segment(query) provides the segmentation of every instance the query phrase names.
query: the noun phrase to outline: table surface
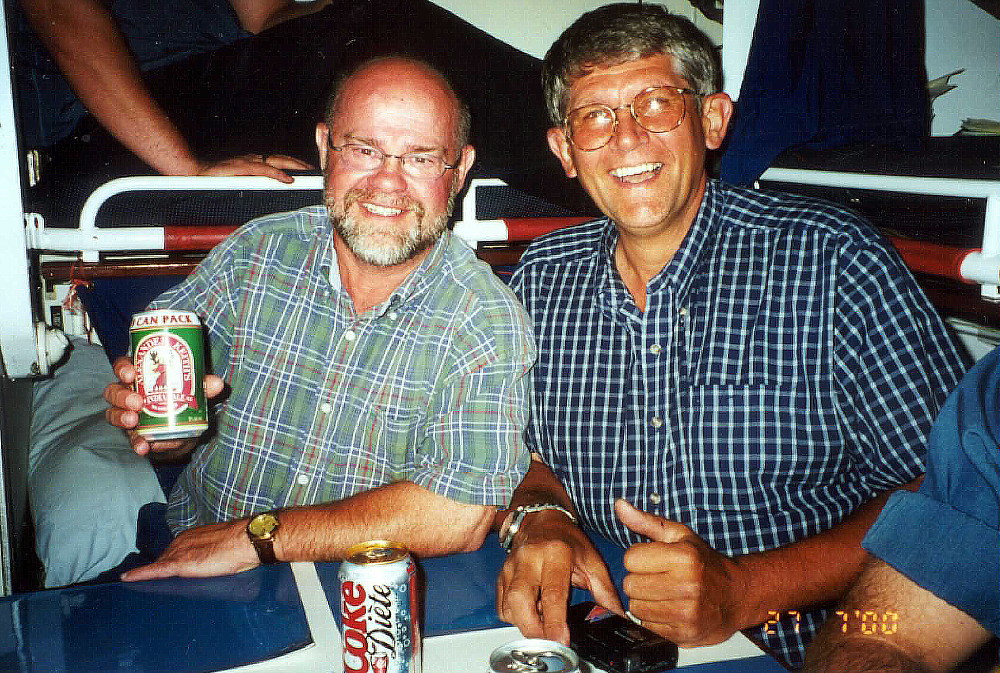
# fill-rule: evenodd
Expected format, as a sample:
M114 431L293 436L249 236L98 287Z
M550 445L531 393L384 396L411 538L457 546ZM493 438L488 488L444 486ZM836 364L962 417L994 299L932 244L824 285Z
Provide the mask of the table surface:
M154 673L203 673L207 671L341 673L340 636L336 621L338 603L337 563L294 563L260 568L233 576L204 579L173 579L136 583L121 583L35 592L0 599L0 670L24 673ZM429 673L466 673L486 670L489 653L497 646L520 638L518 631L497 619L494 602L494 582L504 557L493 537L477 552L420 562L425 591L424 672ZM786 670L739 633L727 642L707 648L681 649L679 667L705 673L779 673Z

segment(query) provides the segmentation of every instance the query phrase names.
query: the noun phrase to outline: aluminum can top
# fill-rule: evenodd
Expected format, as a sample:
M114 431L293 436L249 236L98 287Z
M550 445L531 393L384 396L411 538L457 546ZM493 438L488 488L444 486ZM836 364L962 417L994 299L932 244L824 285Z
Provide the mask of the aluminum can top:
M345 561L357 565L369 565L390 564L408 558L408 551L401 545L385 540L373 540L354 545L345 552Z
M490 657L490 672L495 673L580 673L579 658L572 649L558 642L540 639L521 639L503 645L494 650Z

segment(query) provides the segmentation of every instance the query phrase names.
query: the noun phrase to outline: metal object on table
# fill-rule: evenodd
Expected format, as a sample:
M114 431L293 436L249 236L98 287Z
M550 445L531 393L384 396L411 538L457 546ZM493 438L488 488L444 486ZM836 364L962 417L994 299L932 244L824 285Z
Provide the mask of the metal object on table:
M406 548L381 539L358 544L348 549L339 571L344 671L377 671L381 673L422 673L420 615L415 562Z
M573 649L554 641L539 639L522 639L505 644L494 650L490 657L490 673L580 673L579 660Z

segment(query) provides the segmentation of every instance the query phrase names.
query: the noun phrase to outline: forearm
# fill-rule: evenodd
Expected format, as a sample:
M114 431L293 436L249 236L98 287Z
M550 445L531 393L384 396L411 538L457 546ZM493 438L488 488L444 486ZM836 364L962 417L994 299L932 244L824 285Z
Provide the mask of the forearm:
M276 537L275 550L277 558L284 561L320 561L341 559L348 548L358 543L374 539L385 539L401 544L417 556L428 557L471 551L479 548L490 528L495 508L486 506L460 504L409 482L399 482L361 493L338 502L285 509L280 512L281 529Z
M871 636L859 635L851 635L835 641L817 641L809 648L803 673L843 673L847 671L854 673L932 673L931 669L925 667L889 642L872 640Z
M33 27L48 49L74 91L93 116L126 147L159 172L166 174L196 174L199 166L185 139L147 90L125 40L107 8L97 0L23 0L26 14Z
M918 585L882 561L872 558L861 576L840 604L841 613L851 614L860 611L894 615L893 629L867 629L834 618L826 622L807 652L804 673L838 673L842 671L892 673L945 673L966 659L989 639L991 634L970 616Z
M741 572L744 588L739 628L750 627L764 622L778 614L808 606L829 603L840 598L862 571L868 556L861 546L861 541L881 511L891 492L884 492L866 503L833 528L811 537L789 545L768 551L738 557L734 560ZM904 486L913 489L919 484L919 479Z

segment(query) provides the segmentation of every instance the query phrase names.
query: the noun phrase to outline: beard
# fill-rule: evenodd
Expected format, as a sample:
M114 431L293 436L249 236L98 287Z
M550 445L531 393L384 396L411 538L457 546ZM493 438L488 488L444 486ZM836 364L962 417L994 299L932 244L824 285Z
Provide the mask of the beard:
M408 197L400 197L387 202L376 197L373 191L361 189L351 189L339 201L330 196L324 198L333 228L341 237L351 252L364 262L376 267L388 267L398 265L410 260L433 245L445 230L456 196L454 189L449 197L445 211L429 218L425 209L421 203ZM370 201L385 207L401 209L412 213L412 223L403 230L388 224L380 226L355 215L356 211L363 208L360 201Z

